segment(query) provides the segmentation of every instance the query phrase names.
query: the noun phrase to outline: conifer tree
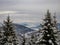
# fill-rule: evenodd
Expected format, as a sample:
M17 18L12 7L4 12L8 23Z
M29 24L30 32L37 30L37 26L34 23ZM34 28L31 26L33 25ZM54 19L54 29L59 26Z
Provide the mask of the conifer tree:
M4 35L4 40L3 38L4 44L12 44L10 45L14 44L12 45L17 45L17 44L16 40L17 42L16 38L16 34L15 33L13 24L11 20L10 21L10 16L8 16L6 20L5 20L3 25Z
M0 29L0 45L5 45L3 43L3 39L4 35L1 27Z
M23 38L22 45L25 45L26 41L25 35L23 35Z
M23 40L22 45L25 45L25 38L23 38Z
M43 32L43 34L42 38L39 43L40 44L41 44L44 45L42 44L49 45L57 45L56 40L56 38L54 34L55 34L54 31L54 29L53 29L55 25L54 24L52 21L51 13L50 13L48 9L47 14L48 15L46 15L44 20L45 22L43 26L43 30L42 28Z
M35 38L35 37L32 33L31 38L29 44L32 45L36 45L35 41L36 43Z

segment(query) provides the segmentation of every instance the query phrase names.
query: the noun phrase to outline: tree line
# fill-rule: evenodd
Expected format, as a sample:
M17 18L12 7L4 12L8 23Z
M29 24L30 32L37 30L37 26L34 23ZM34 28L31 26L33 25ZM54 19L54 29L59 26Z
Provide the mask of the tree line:
M29 40L28 44L26 44L26 40L25 36L23 36L23 40L21 44L22 45L58 45L57 40L58 36L56 35L58 32L56 18L56 16L53 16L53 19L50 12L49 11L48 9L47 12L45 16L45 19L43 19L44 23L45 24L40 24L42 25L42 29L38 30L40 31L38 32L42 32L42 36L41 39L38 40L37 38L35 41L36 36L32 35L31 36L30 40L29 38L30 42ZM8 16L6 20L3 21L3 24L1 28L3 29L0 29L0 45L19 45L16 34L13 23L12 22L10 18L10 16ZM43 31L41 31L41 30L42 30ZM38 34L38 36L39 36L39 35Z

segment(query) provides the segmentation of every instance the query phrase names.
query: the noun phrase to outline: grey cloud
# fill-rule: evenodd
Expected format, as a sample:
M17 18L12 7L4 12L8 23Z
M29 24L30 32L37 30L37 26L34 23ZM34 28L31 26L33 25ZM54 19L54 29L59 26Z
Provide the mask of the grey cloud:
M60 3L60 0L0 0L0 10L22 10L20 9L24 10L22 9L29 10L34 10L38 9L36 10L42 9L43 10L48 8L51 7L50 9L53 8L55 9L56 7L56 10Z
M45 13L45 12L48 8L51 12L56 12L54 11L59 12L60 12L59 8L60 10L60 0L0 0L0 11L16 11L16 13L12 14L10 14L13 20L16 20L13 22L17 21L15 22L21 22L19 21L24 22L22 20L29 22L27 21L30 20L32 22L40 22L41 21L42 17ZM4 20L6 17L7 14L3 14L5 15L0 15L0 19ZM57 19L59 20L59 18L60 14L59 14ZM4 16L5 18L3 18ZM38 21L39 19L40 21Z

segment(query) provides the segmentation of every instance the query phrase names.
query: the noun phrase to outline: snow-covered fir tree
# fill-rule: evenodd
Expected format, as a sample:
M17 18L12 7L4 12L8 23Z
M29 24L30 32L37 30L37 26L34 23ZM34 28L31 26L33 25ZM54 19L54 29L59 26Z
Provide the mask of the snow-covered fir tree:
M56 21L54 20L53 22L52 20L51 14L48 9L47 14L48 15L46 15L44 20L45 22L42 28L44 29L42 29L43 31L43 35L41 39L37 44L40 45L58 45L56 41L56 35L54 35L58 32L56 31L58 30L54 31L56 28ZM55 20L55 17L54 18ZM55 29L54 30L54 28L55 28Z
M17 45L17 39L14 28L12 21L10 20L10 16L8 16L6 20L4 22L3 27L4 33L4 37L3 42L4 40L4 45Z
M28 44L35 45L35 39L34 35L31 35L30 43Z
M3 30L2 32L2 27L0 27L0 45L4 45L3 41L4 37Z
M26 43L26 39L24 34L23 36L23 40L21 44L21 45L25 45Z

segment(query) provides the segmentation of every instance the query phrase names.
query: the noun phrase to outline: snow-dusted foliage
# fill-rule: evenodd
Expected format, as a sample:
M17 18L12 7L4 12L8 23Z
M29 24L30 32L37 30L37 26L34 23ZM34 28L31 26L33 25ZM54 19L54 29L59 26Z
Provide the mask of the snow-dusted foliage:
M15 33L14 28L12 21L10 21L10 17L8 15L7 20L4 21L3 26L2 28L4 32L3 33L4 35L3 40L3 44L6 45L17 45L18 43L17 42L17 38Z
M14 29L15 27L13 25L12 21L10 21L10 17L8 15L7 20L5 20L2 27L0 27L0 45L60 45L60 31L58 29L56 25L57 23L56 23L56 17L54 15L53 18L51 17L51 13L49 12L49 10L47 11L47 14L45 15L44 24L41 24L42 25L42 28L40 28L39 30L36 31L32 31L33 32L23 33L23 34L16 32L15 30L17 30L17 29ZM26 30L25 27L24 28ZM30 28L29 30L31 30ZM20 27L21 27L21 26ZM22 26L23 27L23 26ZM23 29L23 28L22 29Z
M56 20L55 17L56 19L55 15L52 19L51 16L51 14L48 9L47 14L47 16L46 14L44 21L46 22L42 25L42 29L39 29L39 31L36 31L31 33L25 34L28 36L23 39L25 39L25 45L59 45L60 43L60 32L57 28L56 24ZM29 35L29 38L26 38L28 37Z

